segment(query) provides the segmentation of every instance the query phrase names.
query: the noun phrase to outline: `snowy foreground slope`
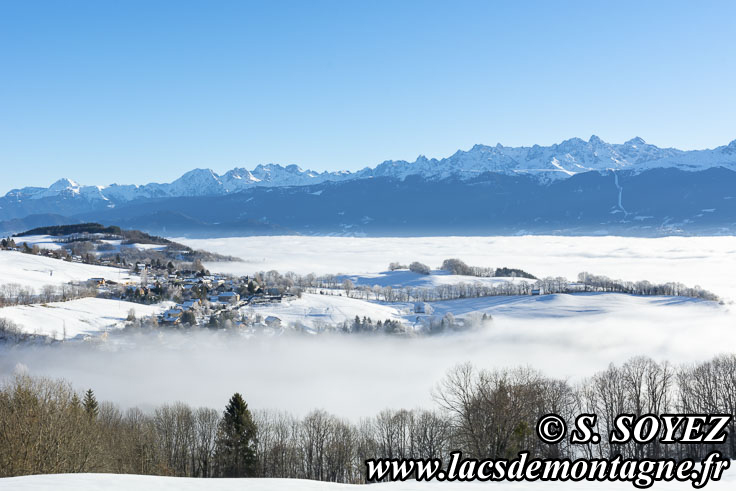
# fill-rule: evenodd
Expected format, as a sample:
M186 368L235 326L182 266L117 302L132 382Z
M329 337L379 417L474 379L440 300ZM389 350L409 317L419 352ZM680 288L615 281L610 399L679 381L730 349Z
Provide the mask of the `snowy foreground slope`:
M492 489L496 491L564 491L568 490L581 491L628 491L636 489L629 483L570 482L566 483L557 482L485 483L440 483L436 482L424 483L411 482L364 485L350 485L301 480L279 479L201 479L124 475L98 474L67 474L65 475L40 475L0 479L0 490L29 491L53 490L58 491L87 491L98 490L121 491L133 490L138 491L300 491L355 491L363 489L394 491L410 491L460 489ZM708 483L704 490L730 490L736 488L736 472L726 470L721 481ZM682 490L693 489L689 483L669 482L671 483L657 483L651 488L657 490Z
M64 302L57 302L45 304L37 304L0 308L0 318L4 318L13 322L25 333L43 335L56 339L69 339L89 335L96 335L110 328L121 327L131 310L135 312L136 317L144 317L159 313L174 303L170 302L151 305L97 298L83 298Z
M116 268L69 262L43 256L37 256L14 251L0 251L0 284L18 284L22 286L38 290L47 285L58 285L76 281L83 281L97 277L118 282L139 281L138 277L131 277L128 271Z

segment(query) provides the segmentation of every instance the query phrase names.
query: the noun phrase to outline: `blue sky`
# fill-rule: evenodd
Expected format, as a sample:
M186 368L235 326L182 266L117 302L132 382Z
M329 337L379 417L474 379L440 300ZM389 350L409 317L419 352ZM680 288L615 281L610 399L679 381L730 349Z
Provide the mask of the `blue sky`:
M514 145L551 144L570 137L596 134L607 141L622 142L637 135L654 144L688 149L720 146L736 138L736 37L733 30L736 2L571 2L429 2L365 2L89 1L0 1L0 193L26 185L48 185L63 175L87 184L166 182L195 167L208 167L217 171L272 162L316 169L357 169L389 159L413 159L420 154L440 158L477 143Z

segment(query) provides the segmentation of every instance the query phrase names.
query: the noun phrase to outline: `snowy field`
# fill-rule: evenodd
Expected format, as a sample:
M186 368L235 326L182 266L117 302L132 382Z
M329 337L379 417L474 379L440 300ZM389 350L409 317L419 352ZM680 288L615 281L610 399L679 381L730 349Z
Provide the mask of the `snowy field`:
M14 251L0 251L0 285L13 283L38 290L47 285L59 285L74 281L85 281L91 278L98 277L118 282L134 281L138 282L140 278L131 275L125 270L116 268L69 262L43 256L37 256Z
M5 318L17 324L23 332L49 336L55 339L69 339L91 335L98 335L111 328L121 327L131 308L137 317L143 317L159 313L173 303L169 302L155 305L149 305L113 300L94 298L83 298L64 302L6 307L0 309L0 318Z
M561 275L573 281L582 270L618 279L660 282L678 281L690 286L699 285L729 299L736 299L736 282L732 281L736 268L736 237L677 237L655 238L533 236L378 238L280 236L276 237L248 237L205 239L173 239L190 247L241 257L245 262L207 264L212 271L245 274L273 269L284 272L327 274L374 274L387 270L389 262L405 262L420 261L435 269L446 258L460 258L468 264L476 266L520 268L538 277Z
M309 327L316 327L329 325L333 326L340 323L354 319L357 314L360 318L368 317L374 320L401 320L401 313L397 307L386 305L335 295L303 294L301 298L285 300L281 303L277 303L254 307L245 307L245 311L251 310L264 316L276 316L285 324L298 324Z
M567 318L571 320L576 316L613 315L624 317L644 316L658 307L664 307L656 310L658 314L670 312L679 313L690 310L697 311L706 318L711 318L729 314L733 310L731 306L725 307L712 302L684 297L660 296L636 296L627 294L607 293L577 293L534 296L499 296L451 300L432 302L435 315L442 315L449 312L456 316L463 316L470 313L484 313L516 319L551 318Z
M30 248L37 244L40 248L54 250L59 249L63 246L59 241L70 237L70 235L57 236L43 235L29 235L31 236L15 237L14 240L16 245L20 246L25 242ZM120 252L121 248L135 248L139 250L162 250L166 248L166 245L133 243L123 245L123 240L119 239L102 239L101 242L108 245L108 249L104 251L105 255ZM99 251L94 254L100 255Z
M41 248L53 250L59 249L63 246L57 240L61 238L57 236L41 235L28 235L30 236L16 237L13 239L18 247L25 243L30 247L37 245Z
M365 489L384 491L412 491L462 489L492 489L497 491L628 491L636 489L631 483L585 482L549 482L453 483L424 482L386 483L366 485L351 485L302 480L276 479L202 479L124 475L98 474L67 474L63 475L42 475L0 479L0 490L29 491L53 490L58 491L90 491L94 490L125 491L131 490L142 491L353 491ZM736 485L736 472L732 469L727 469L720 481L709 482L704 489L711 490L732 490ZM693 490L689 483L669 482L658 482L651 489L657 490Z
M463 283L479 284L486 287L492 287L505 282L517 282L525 281L533 285L536 280L521 278L487 277L473 277L458 275L454 275L442 270L434 270L428 275L416 273L406 270L398 270L394 271L384 271L377 273L351 274L339 276L337 281L341 282L345 279L349 279L357 286L386 286L399 287L426 288Z

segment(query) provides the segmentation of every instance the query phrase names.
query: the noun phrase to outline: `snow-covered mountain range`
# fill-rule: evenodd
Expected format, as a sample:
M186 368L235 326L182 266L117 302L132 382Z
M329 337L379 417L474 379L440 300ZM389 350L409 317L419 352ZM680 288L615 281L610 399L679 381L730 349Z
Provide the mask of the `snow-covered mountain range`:
M113 184L105 186L93 185L82 185L68 178L59 179L48 188L30 187L12 190L5 196L20 199L37 199L53 197L81 197L91 201L104 200L114 202L126 202L138 199L195 196L212 196L228 194L260 186L277 187L306 185L347 179L356 175L348 172L327 172L319 173L302 169L295 165L283 166L275 164L257 166L254 170L235 168L220 176L210 169L193 169L171 183L152 183L144 185L123 185Z
M637 137L620 144L607 143L594 135L587 142L576 137L550 146L515 147L476 145L466 151L459 151L449 157L437 160L419 156L414 162L400 161L386 161L373 168L368 167L356 172L318 172L302 169L295 165L282 166L277 164L259 165L253 169L235 168L221 175L209 169L196 169L186 173L171 183L138 185L81 185L67 178L60 179L47 188L33 187L11 190L5 197L20 201L55 197L64 198L81 198L91 201L108 201L112 204L129 202L139 199L196 196L214 196L230 194L258 187L300 186L378 177L405 178L414 174L429 180L452 178L466 180L488 172L506 175L532 175L542 182L551 182L589 171L625 170L637 172L658 168L675 168L688 171L697 171L715 167L724 167L736 171L736 141L713 149L686 151L670 148L660 148Z

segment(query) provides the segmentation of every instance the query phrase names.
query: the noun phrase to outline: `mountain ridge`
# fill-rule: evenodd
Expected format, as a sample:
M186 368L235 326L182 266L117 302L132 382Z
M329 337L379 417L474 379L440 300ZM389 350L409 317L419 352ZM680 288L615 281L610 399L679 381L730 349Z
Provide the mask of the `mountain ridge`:
M220 175L209 169L194 168L170 183L131 184L84 185L65 177L58 180L48 187L26 187L9 191L4 197L20 200L36 200L46 198L74 198L94 202L106 202L109 207L140 199L226 195L258 187L306 186L328 182L340 182L377 177L404 179L415 174L432 181L453 178L467 180L488 172L510 175L526 174L546 183L591 171L624 170L638 172L663 167L695 171L721 166L736 171L736 140L713 149L684 151L673 148L662 148L649 144L637 136L621 144L608 143L593 134L587 141L579 138L571 138L550 146L508 147L499 144L492 146L477 144L468 150L459 150L450 156L440 159L418 156L414 162L399 160L387 160L373 167L367 167L357 171L314 171L294 165L260 164L251 170L241 167L236 167Z
M686 171L674 168L655 168L637 173L632 171L586 172L544 183L527 174L507 175L489 172L466 179L452 178L429 180L415 174L404 179L387 177L329 182L306 186L252 187L241 192L215 196L194 196L141 199L110 207L106 201L93 202L56 196L18 203L12 199L0 198L0 230L3 234L14 233L40 226L94 222L140 230L164 236L291 235L357 235L380 236L552 234L571 235L618 235L641 236L683 235L730 235L736 233L736 171L720 166L700 171Z

